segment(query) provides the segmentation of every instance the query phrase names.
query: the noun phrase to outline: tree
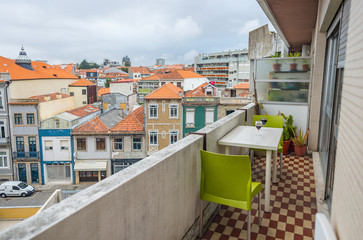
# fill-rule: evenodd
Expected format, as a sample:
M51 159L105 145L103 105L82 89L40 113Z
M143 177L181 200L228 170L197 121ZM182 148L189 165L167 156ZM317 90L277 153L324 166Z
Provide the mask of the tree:
M111 80L110 78L107 78L105 83L105 87L108 88L109 86L109 82L110 84Z
M128 73L128 68L126 67L121 67L121 70L127 73Z
M91 67L87 60L85 59L84 59L79 66L80 69L90 69Z

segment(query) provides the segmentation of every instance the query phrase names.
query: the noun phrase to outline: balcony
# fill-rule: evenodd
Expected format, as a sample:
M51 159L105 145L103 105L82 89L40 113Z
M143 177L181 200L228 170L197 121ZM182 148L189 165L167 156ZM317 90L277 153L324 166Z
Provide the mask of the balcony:
M9 143L9 137L1 137L0 140L0 145L8 145Z
M39 152L13 152L13 158L16 159L20 160L29 159L34 159L39 160Z
M199 232L199 220L200 210L203 209L204 228L205 232L204 239L223 239L229 236L239 235L242 239L245 235L246 221L245 212L223 207L222 212L222 217L214 216L217 211L217 204L200 201L199 196L200 172L200 158L199 149L203 149L203 135L190 135L123 170L72 196L7 230L0 235L1 239L53 239L57 237L65 239L195 239ZM314 181L310 158L291 158L285 159L283 177L278 183L273 185L271 191L271 205L273 209L271 213L264 213L262 225L259 229L254 218L252 228L252 239L268 238L273 234L279 236L281 227L288 232L294 227L293 235L308 231L312 235L314 214L316 210L315 206ZM206 133L206 147L208 151L224 153L224 148L217 144L218 140L237 125L251 125L254 111L253 103L244 107L248 111L237 111L203 128L199 133ZM264 158L256 160L253 166L254 178L264 183ZM230 147L231 154L239 154L241 149ZM257 209L255 202L252 209ZM257 213L253 210L252 217ZM304 220L311 219L310 223Z

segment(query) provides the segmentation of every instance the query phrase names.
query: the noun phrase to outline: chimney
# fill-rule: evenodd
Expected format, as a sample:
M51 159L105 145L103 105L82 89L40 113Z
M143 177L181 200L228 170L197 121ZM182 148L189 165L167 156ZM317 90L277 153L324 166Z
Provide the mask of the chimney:
M57 99L61 99L62 98L62 94L60 93L56 93L56 97Z
M45 97L44 95L44 101L50 101L50 95L46 95Z

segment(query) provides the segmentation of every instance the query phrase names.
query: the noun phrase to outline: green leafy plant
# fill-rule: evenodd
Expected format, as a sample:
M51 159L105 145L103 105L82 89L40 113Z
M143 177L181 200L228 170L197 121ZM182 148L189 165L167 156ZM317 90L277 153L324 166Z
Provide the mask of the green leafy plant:
M287 54L287 57L293 58L300 57L301 55L301 53L299 52L289 52L291 53ZM294 58L293 61L295 63L296 60Z
M288 141L294 137L294 133L295 133L297 127L292 125L294 124L293 116L291 114L287 117L285 114L281 113L279 114L284 118L283 131L283 141Z
M270 55L271 58L280 58L281 57L281 53L279 52L275 52L275 53Z
M304 130L303 132L300 128L298 134L295 134L295 132L293 132L294 136L292 139L293 143L297 146L305 146L306 144L307 137L309 132L309 129L304 135Z

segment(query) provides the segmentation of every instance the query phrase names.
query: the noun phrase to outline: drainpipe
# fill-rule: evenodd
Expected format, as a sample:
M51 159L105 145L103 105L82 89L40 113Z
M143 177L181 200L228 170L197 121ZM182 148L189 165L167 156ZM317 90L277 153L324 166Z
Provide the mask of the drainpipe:
M8 88L12 81L10 80L6 82L5 87L5 94L6 104L7 118L8 132L9 142L9 146L8 150L10 150L9 153L9 161L11 158L12 172L12 179L15 180L15 172L14 172L16 168L15 169L15 164L13 164L12 149L12 140L11 136L10 119L9 105L8 103L10 99L9 100Z

